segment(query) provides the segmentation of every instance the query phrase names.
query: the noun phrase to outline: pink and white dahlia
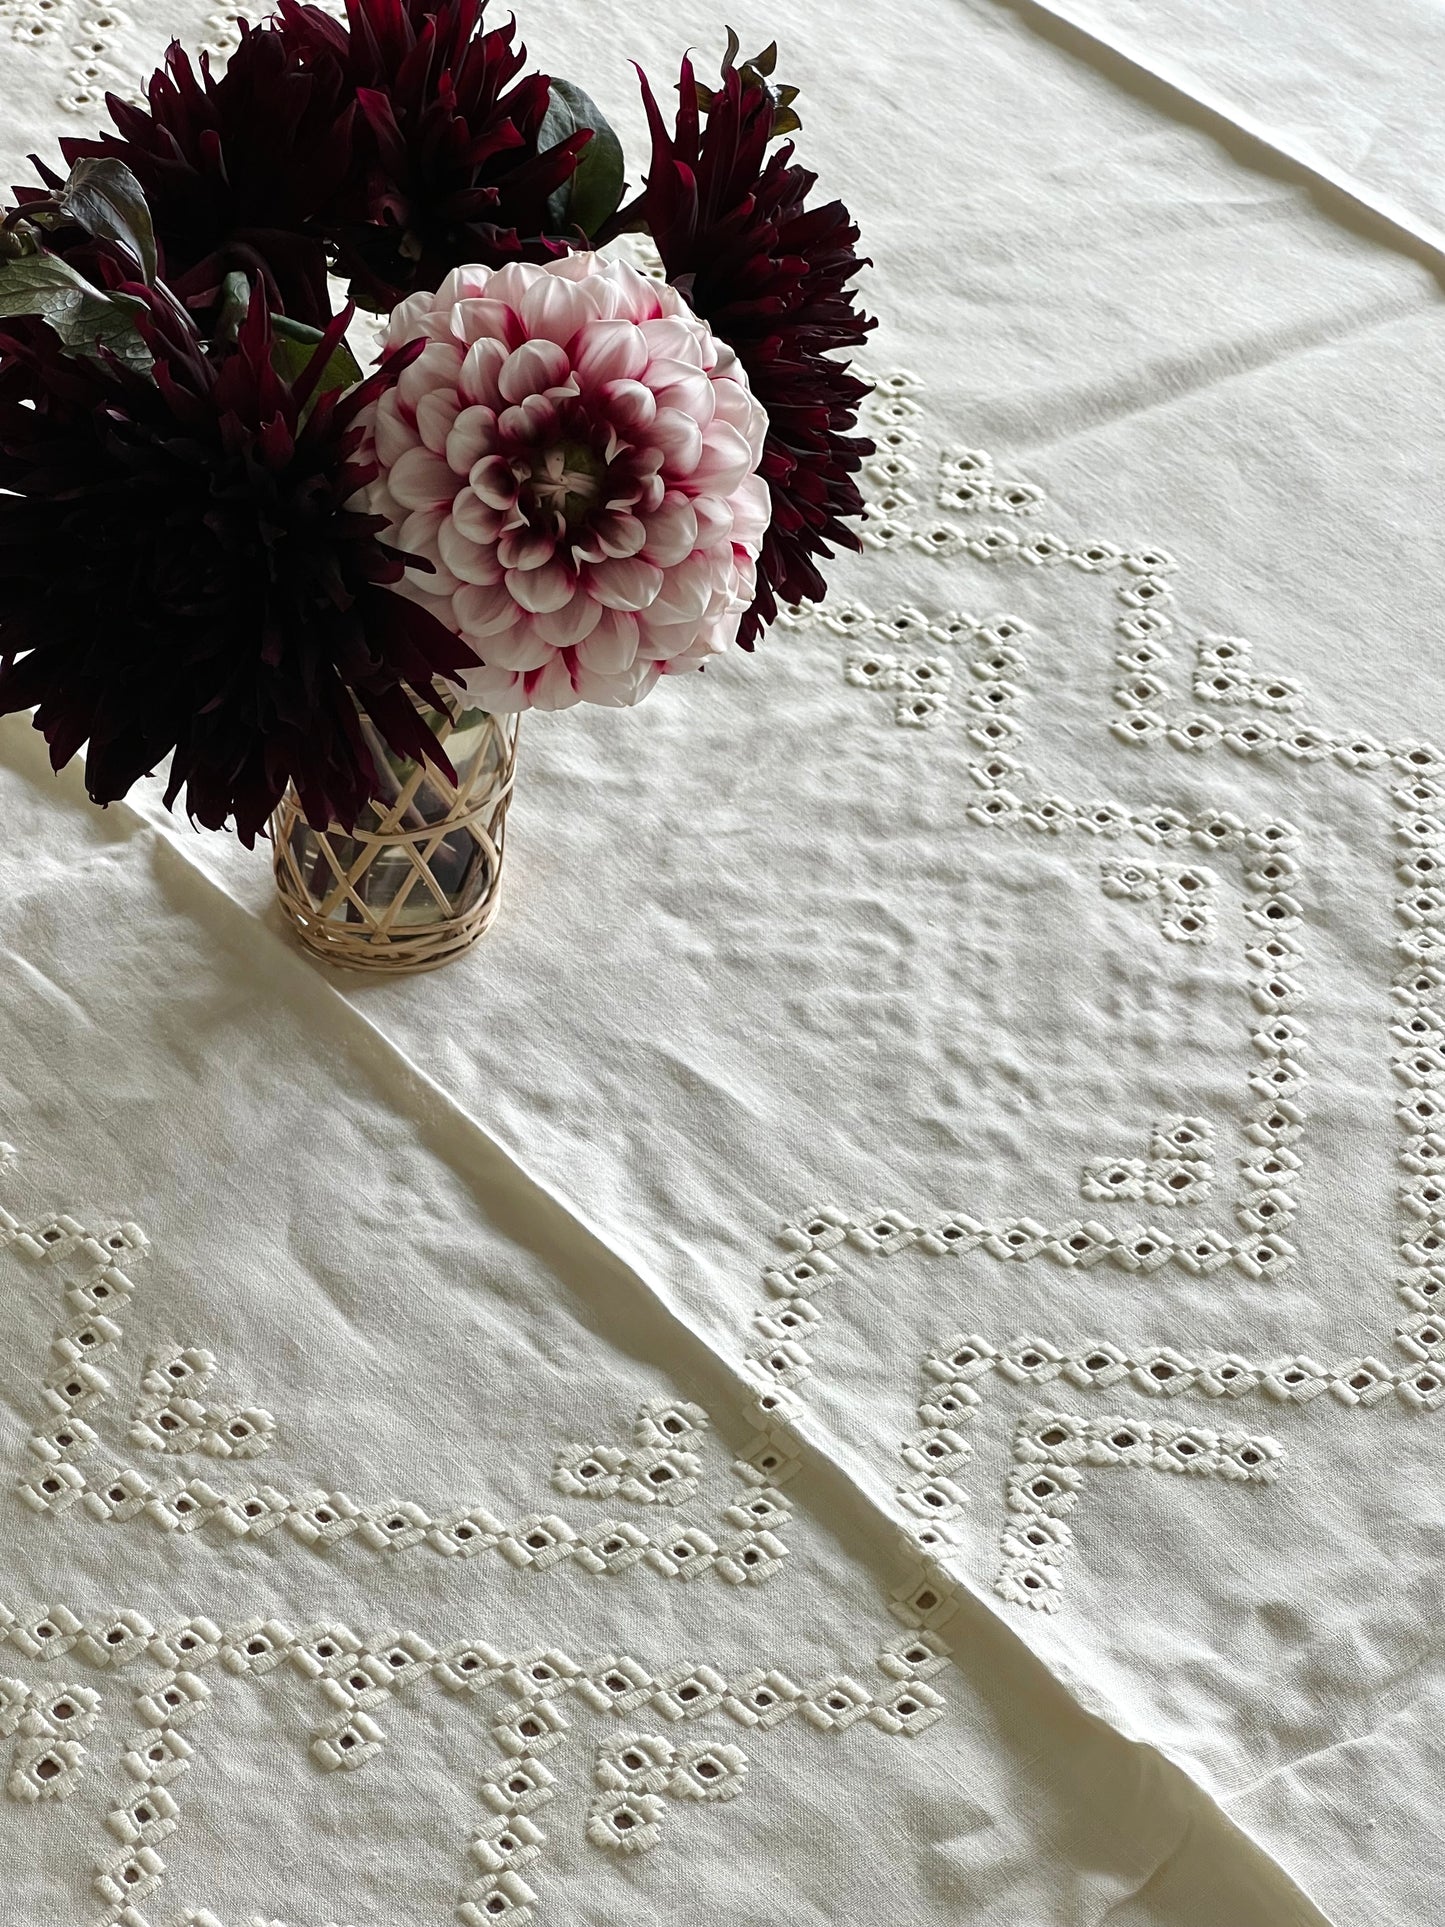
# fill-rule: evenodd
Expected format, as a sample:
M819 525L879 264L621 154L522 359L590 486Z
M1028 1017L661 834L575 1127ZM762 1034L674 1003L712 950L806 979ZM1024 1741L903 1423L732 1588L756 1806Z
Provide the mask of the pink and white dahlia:
M388 520L390 541L433 564L434 575L410 569L403 587L472 646L483 665L466 676L469 700L494 710L637 702L664 672L696 667L733 641L756 590L756 564L769 518L769 492L757 472L768 424L736 356L667 284L654 282L623 263L580 252L543 265L459 267L434 292L411 295L390 315L388 349L424 337L428 344L369 416L378 472L367 505Z

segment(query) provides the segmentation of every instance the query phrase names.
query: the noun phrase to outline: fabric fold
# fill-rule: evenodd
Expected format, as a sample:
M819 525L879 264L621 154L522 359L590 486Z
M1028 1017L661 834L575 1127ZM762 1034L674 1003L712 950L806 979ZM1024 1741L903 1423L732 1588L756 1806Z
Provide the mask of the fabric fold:
M1324 211L1351 228L1367 221L1372 237L1426 264L1437 281L1445 277L1445 231L1394 197L1287 134L1209 85L1161 48L1149 46L1062 0L989 0L1009 8L1075 57L1087 60L1114 83L1136 92L1165 111L1203 127L1233 151L1241 140L1254 149L1254 164L1267 156L1298 180L1313 185Z
M239 902L194 859L196 840L126 805L119 805L209 900L239 918L274 951L279 969L325 1001L397 1067L416 1093L419 1114L439 1113L449 1149L463 1138L476 1148L479 1181L494 1207L499 1193L507 1199L520 1235L533 1237L553 1213L585 1241L603 1264L686 1342L698 1380L727 1384L717 1403L748 1409L759 1388L644 1267L616 1238L603 1232L575 1205L529 1168L516 1147L506 1145L427 1073L359 1007ZM1187 1806L1197 1802L1209 1818L1184 1818L1184 1838L1149 1872L1135 1893L1111 1906L1099 1923L1131 1920L1129 1909L1157 1882L1168 1890L1167 1868L1176 1859L1194 1881L1200 1875L1189 1843L1225 1829L1213 1852L1237 1829L1246 1864L1256 1855L1279 1884L1279 1927L1334 1927L1299 1884L1229 1812L1229 1805L1202 1787L1191 1764L1131 1727L1098 1680L1045 1659L1006 1622L989 1599L961 1574L937 1569L939 1592L957 1604L934 1608L927 1617L951 1639L958 1662L986 1647L988 1675L1011 1678L1010 1694L1042 1705L1036 1716L1040 1728L1058 1728L1059 1716L1046 1709L1052 1693L1065 1695L1076 1717L1109 1733L1109 1744L1141 1749L1157 1772L1173 1779ZM801 1449L814 1474L819 1526L861 1536L876 1547L891 1520L886 1498L861 1462L815 1425L795 1423L785 1412L774 1414L771 1424ZM879 1564L895 1562L875 1551Z

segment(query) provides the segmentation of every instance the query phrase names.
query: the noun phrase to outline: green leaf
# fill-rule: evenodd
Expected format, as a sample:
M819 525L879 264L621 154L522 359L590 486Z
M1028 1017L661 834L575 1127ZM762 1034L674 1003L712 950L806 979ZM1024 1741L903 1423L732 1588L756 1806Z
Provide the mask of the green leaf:
M44 319L67 350L96 357L103 348L134 369L148 372L153 359L132 318L145 311L142 303L132 297L95 288L62 258L46 253L39 253L0 263L0 317L34 315Z
M322 337L322 331L286 316L273 314L271 318L272 334L272 366L290 382L294 382L309 364ZM315 390L316 395L336 389L347 389L362 378L362 371L344 339L333 350Z
M157 250L150 213L141 185L129 168L116 158L84 158L75 164L57 198L64 213L91 235L116 241L134 257L147 284L154 284L157 272Z
M39 238L35 227L20 217L17 209L8 219L0 223L0 262L16 259L35 254L40 251Z
M249 309L251 294L250 283L245 273L239 270L231 270L222 278L221 297L214 324L215 336L222 341L235 342Z
M597 232L619 207L625 186L623 149L618 137L598 107L584 91L568 81L552 79L549 103L538 137L539 151L545 151L583 128L592 130L593 138L583 150L575 173L549 197L547 211L549 228L556 233L579 227L589 237Z

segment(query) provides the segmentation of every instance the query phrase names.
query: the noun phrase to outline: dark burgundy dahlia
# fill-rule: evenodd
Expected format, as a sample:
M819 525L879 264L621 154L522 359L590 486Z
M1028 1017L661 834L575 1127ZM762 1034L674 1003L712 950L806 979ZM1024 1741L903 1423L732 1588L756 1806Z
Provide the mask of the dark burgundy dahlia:
M47 332L0 339L0 485L0 505L0 714L33 708L57 769L86 747L85 782L94 802L112 802L172 753L168 805L183 791L192 818L214 829L230 819L250 846L291 780L311 821L353 824L377 784L375 746L445 764L418 706L438 700L438 682L475 663L472 652L428 613L387 586L403 575L403 556L376 539L381 520L345 506L372 471L352 463L355 412L396 380L408 350L347 396L313 394L336 330L293 384L274 372L265 304L255 299L235 347L214 354L155 296L140 328L155 359L152 377L62 353Z
M266 287L271 307L313 326L324 326L332 313L326 285L327 249L315 219L341 189L352 165L351 124L354 110L335 63L309 63L272 28L242 26L239 44L218 78L203 54L198 72L177 43L147 86L147 107L106 97L117 132L92 139L65 139L59 144L68 164L87 157L113 157L131 168L144 191L159 244L162 276L191 308L204 312L215 307L225 274L238 269ZM16 189L22 204L41 195L42 190ZM42 168L51 189L60 185L58 176Z
M730 65L714 93L699 89L690 62L683 62L676 130L670 134L650 88L643 82L653 141L652 163L640 209L668 273L694 309L738 353L770 424L761 470L771 492L772 520L758 564L758 594L739 631L739 643L748 649L782 602L822 599L826 585L814 558L831 556L830 543L857 549L859 538L845 522L863 512L855 475L874 444L851 433L868 387L832 355L861 344L875 323L859 311L849 283L866 263L856 252L858 231L842 202L806 205L817 176L793 163L790 142L770 153L779 98L769 86Z
M290 52L316 72L334 71L357 108L353 165L323 219L354 301L386 313L410 292L435 289L452 268L466 264L499 266L510 260L544 261L566 252L566 241L548 239L550 197L573 175L590 134L583 130L540 150L550 96L548 76L522 73L526 49L515 42L514 23L483 33L484 0L346 0L346 24L299 0L280 0L280 31Z

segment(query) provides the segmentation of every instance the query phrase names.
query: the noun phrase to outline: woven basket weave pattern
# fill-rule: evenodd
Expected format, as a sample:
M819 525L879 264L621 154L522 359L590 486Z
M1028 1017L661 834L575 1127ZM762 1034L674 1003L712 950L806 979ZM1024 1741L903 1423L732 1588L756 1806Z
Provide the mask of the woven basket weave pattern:
M370 806L354 830L309 825L294 790L288 790L272 822L275 876L281 906L303 945L335 965L378 973L418 972L438 967L467 951L490 926L498 910L506 818L514 776L518 718L475 711L436 717L435 730L458 771L455 785L431 765L391 765L378 741L372 745L385 795Z

